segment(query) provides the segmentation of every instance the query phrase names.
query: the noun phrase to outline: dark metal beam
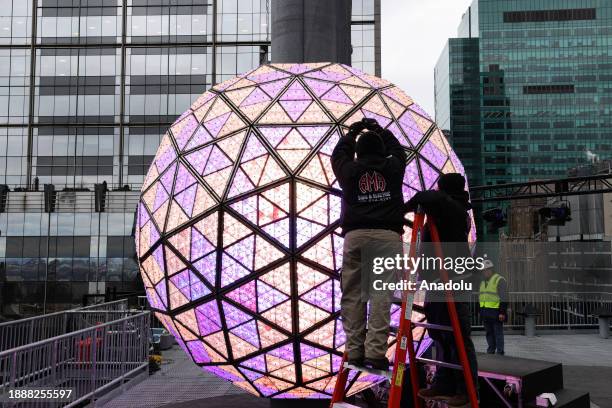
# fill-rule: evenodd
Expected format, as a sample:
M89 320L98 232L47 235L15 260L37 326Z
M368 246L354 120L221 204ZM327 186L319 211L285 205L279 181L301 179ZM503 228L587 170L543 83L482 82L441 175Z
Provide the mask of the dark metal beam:
M293 63L326 62L341 63L350 65L351 59L351 0L273 0L271 13L272 25L272 63Z
M473 203L482 202L494 202L525 199L529 199L553 197L561 197L578 195L608 193L612 193L612 174L602 174L592 176L576 177L527 182L474 187L470 189L471 200Z

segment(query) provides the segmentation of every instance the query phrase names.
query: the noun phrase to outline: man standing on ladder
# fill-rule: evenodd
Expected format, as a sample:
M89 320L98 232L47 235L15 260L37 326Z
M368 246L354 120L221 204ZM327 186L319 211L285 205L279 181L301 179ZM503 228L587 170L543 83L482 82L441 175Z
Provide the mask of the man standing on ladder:
M503 324L506 320L507 312L507 284L505 278L494 272L494 264L488 259L484 261L484 267L482 271L484 278L480 284L479 297L480 314L485 329L487 342L488 346L487 353L492 354L504 355L504 341Z
M332 154L331 160L334 173L342 190L341 226L344 237L343 258L341 282L342 289L341 306L342 321L347 340L346 349L349 364L384 370L389 370L389 362L386 356L389 332L391 299L387 296L372 296L370 300L370 314L367 320L367 304L362 297L362 252L373 240L400 245L404 222L402 183L406 166L406 153L392 133L383 129L374 119L364 119L351 125L347 134L339 140Z
M468 237L471 226L469 195L465 190L465 178L456 172L442 175L438 181L438 190L423 191L416 194L406 205L406 211L414 211L420 206L428 217L433 218L438 229L440 242L444 244L445 257L471 257L468 241ZM449 407L469 407L469 402L464 377L461 371L445 367L437 366L432 387L418 391L420 397L429 400L444 400ZM467 355L473 380L477 383L477 362L475 348L471 338L471 329L469 304L461 299L455 303ZM458 365L459 359L454 337L452 332L430 329L429 334L435 343L436 360ZM450 326L450 318L443 292L427 292L424 306L428 323L444 326ZM460 276L463 281L469 277L457 274L453 271L448 271L450 280L456 281ZM424 243L433 241L426 225L422 239ZM430 281L435 279L434 275L422 271L420 277Z

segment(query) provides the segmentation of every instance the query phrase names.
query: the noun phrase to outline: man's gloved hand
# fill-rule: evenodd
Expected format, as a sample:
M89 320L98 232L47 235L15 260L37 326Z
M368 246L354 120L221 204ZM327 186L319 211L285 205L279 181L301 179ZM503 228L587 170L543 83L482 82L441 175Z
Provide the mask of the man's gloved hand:
M358 121L350 125L349 130L345 137L347 137L353 140L365 129L366 129L366 124L362 121Z
M369 131L379 132L383 130L381 126L378 123L376 119L370 118L363 118L362 121L364 124L366 129L371 130Z

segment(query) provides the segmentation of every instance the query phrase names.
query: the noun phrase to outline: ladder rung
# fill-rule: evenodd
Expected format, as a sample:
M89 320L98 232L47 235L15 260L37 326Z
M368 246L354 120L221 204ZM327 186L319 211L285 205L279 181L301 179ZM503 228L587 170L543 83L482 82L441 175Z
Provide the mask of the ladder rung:
M413 322L414 325L418 327L423 327L428 329L432 329L452 332L453 328L450 326L434 324L422 322Z
M419 357L418 356L417 361L422 363L435 365L444 367L463 371L463 367L461 365L450 363L448 363L436 360Z
M423 327L428 329L432 329L452 332L453 330L451 326L440 325L422 322L411 322L414 326L419 327ZM391 326L390 329L390 333L393 334L397 334L399 330L400 329L396 326Z
M391 379L392 375L392 371L389 370L385 371L386 370L371 369L366 367L356 366L345 362L344 364L344 368L357 371L364 372L375 375L379 376L383 376L389 379Z

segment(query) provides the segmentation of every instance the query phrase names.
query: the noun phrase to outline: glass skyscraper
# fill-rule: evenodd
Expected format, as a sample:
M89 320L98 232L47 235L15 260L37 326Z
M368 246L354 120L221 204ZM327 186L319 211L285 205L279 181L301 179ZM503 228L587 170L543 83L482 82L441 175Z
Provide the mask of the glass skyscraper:
M502 1L496 0L476 0L471 8L477 10L478 22L471 27L478 26L479 62L480 133L473 133L473 146L480 144L481 184L493 184L564 177L568 169L579 164L612 157L612 118L610 107L612 99L612 3L607 0L567 0L545 1L523 0ZM471 157L462 156L461 149L456 148L457 153L462 160L469 162ZM453 106L453 93L449 92L451 101L448 105ZM441 88L443 79L437 77L438 84ZM462 54L462 47L457 47L455 52ZM465 18L460 27L466 27ZM455 131L451 123L451 134Z
M136 262L133 240L134 211L144 176L166 129L201 93L215 84L269 61L270 33L269 0L5 0L0 12L0 315L23 315L63 308L82 301L83 295L101 293L113 289L130 292L142 290ZM380 0L353 0L352 45L352 66L380 76ZM94 183L108 183L104 213L97 211L94 198ZM44 184L54 184L55 193L46 195L42 192Z
M481 159L480 128L479 55L478 38L454 38L449 40L440 57L434 71L435 83L435 100L436 122L447 136L455 151L462 160L470 185L480 185L482 180L481 173Z

